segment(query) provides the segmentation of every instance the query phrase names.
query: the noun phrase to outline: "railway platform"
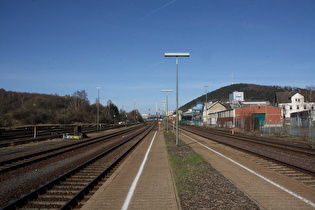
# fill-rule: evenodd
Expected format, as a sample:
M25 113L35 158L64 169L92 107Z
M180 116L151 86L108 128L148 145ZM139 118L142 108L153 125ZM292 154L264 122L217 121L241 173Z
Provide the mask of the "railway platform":
M167 154L163 133L162 131L156 131L151 133L120 166L109 179L101 187L85 204L81 209L85 210L96 209L170 209L181 209L171 171Z
M151 133L120 166L114 173L90 199L85 204L81 209L85 210L96 209L120 209L125 210L140 209L181 209L172 174L162 130ZM191 146L195 151L203 156L209 163L234 184L258 205L262 209L314 209L315 199L315 190L297 181L280 174L269 170L256 164L253 165L250 160L227 150L219 144L206 141L202 138L194 135L188 136L181 133L180 137L182 141ZM200 139L200 144L191 138ZM209 151L210 146L213 150Z
M250 157L244 156L239 153L233 152L231 148L227 149L222 145L215 142L208 141L201 137L187 132L182 132L180 135L180 139L191 146L193 150L203 156L204 159L209 162L212 166L233 183L250 198L262 209L315 209L315 189L285 175L271 170L251 161Z

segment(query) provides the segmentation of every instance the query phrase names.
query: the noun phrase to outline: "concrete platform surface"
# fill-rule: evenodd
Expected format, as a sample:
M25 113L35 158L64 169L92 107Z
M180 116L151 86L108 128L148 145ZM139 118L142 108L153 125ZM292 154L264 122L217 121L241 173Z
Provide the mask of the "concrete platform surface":
M85 210L90 209L141 209L180 209L180 205L176 191L169 163L163 132L159 131L155 131L150 133L148 137L138 146L126 160L103 185L88 201L81 209Z

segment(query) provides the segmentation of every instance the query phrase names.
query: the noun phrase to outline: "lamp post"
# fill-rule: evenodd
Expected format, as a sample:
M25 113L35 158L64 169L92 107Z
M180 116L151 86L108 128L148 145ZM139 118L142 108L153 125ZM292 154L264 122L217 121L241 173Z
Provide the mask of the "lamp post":
M208 120L207 107L207 87L210 87L208 85L204 85L204 86L206 89L206 101L205 105L206 113L206 122L205 126L207 127Z
M169 121L168 106L168 94L169 92L173 92L173 90L161 90L161 92L166 92L166 110L167 124L167 134L169 131Z
M165 52L164 57L176 57L176 146L180 145L179 144L179 141L178 136L179 138L178 131L179 116L178 111L178 57L190 57L190 53L166 53Z
M135 99L133 100L134 104L134 124L136 124L137 123L136 118L136 113L137 115L136 110L136 104Z
M67 102L66 104L67 100L66 102L67 96L65 96L65 100L64 111L64 127L66 127L66 116Z
M99 109L100 103L99 92L100 88L98 85L97 90L98 88L98 92L97 107L97 130L101 129L100 128L99 123L99 114L100 110Z

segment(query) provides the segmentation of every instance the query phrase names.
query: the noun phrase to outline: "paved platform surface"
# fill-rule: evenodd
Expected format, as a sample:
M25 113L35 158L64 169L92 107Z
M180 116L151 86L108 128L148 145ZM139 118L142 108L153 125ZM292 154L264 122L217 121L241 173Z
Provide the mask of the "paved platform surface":
M135 150L115 172L81 209L130 209L166 209L170 210L175 209L181 209L174 183L170 167L165 143L163 133L161 130L150 134Z
M181 132L180 137L185 143L190 145L196 152L200 154L216 169L233 183L248 196L259 205L261 209L315 209L313 205L315 204L315 189L305 185L282 174L277 173L258 165L255 162L254 164L248 159L239 155L234 154L234 152L229 152L225 146L217 143L206 140L198 136ZM288 191L295 194L295 195L288 193ZM214 149L218 153L213 153ZM251 171L247 170L246 168L250 169Z

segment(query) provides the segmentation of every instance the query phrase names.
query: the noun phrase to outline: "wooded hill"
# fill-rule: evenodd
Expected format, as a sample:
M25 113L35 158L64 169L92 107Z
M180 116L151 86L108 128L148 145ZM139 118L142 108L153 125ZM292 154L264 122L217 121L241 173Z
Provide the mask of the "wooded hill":
M97 102L92 104L88 101L87 94L84 90L75 92L71 95L63 96L32 93L24 93L9 91L0 88L0 127L8 127L20 125L49 124L62 124L85 123L97 123ZM100 118L99 122L106 124L122 121L126 121L126 115L129 122L136 121L134 116L138 116L138 121L142 121L141 116L134 110L128 114L123 110L118 110L117 106L109 100L106 107L99 103L99 114Z
M235 91L244 92L244 97L245 101L268 101L272 104L276 103L275 102L275 92L296 92L301 91L306 92L309 90L314 90L313 86L304 89L296 87L291 87L287 86L283 87L277 86L269 86L250 84L245 84L241 83L239 84L235 84L223 87L211 92L207 93L207 101L210 102L210 101L214 102L218 100L226 103L229 99L229 95ZM206 100L206 94L205 94L187 103L181 107L179 109L185 112L198 104L204 104Z

